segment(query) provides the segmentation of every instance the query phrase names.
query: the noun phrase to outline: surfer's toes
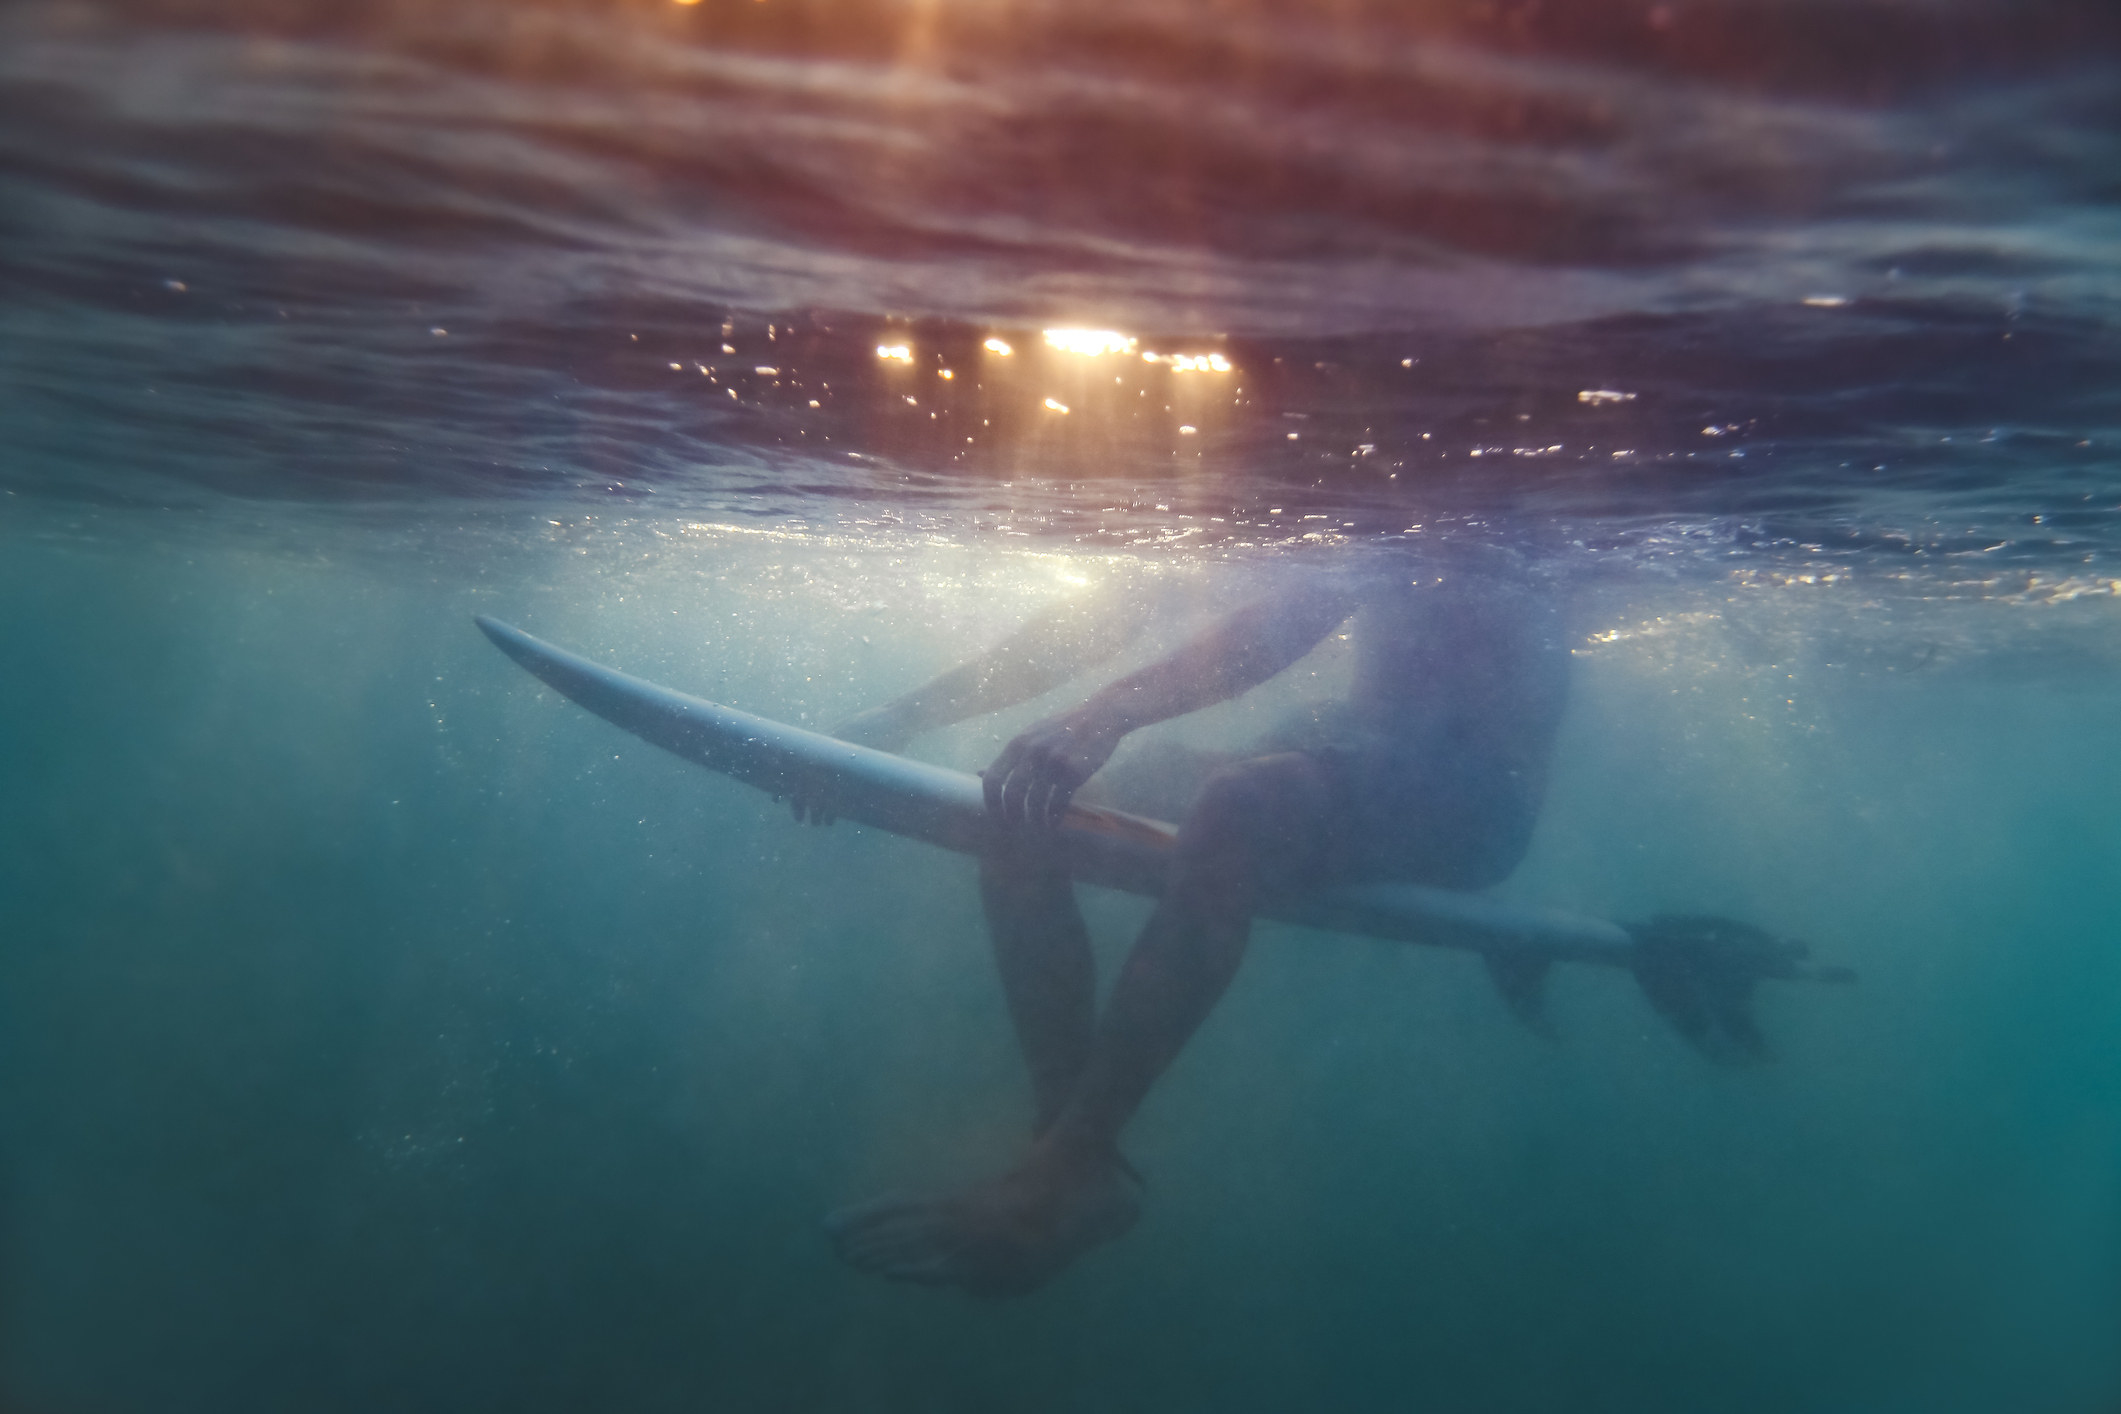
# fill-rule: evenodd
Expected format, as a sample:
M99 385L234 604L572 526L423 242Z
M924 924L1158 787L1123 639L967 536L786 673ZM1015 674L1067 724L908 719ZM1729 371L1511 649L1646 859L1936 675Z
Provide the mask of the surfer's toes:
M919 1199L890 1195L836 1211L825 1219L825 1230L839 1258L860 1271L890 1279L933 1284L950 1284L964 1280L958 1261L966 1242L963 1217L950 1211L957 1205L948 1199Z
M1084 1251L1125 1234L1140 1217L1139 1187L1130 1177L1115 1170L1096 1181L1041 1201L1028 1201L1005 1180L960 1194L931 1198L887 1196L839 1210L828 1217L824 1226L838 1256L855 1269L888 1279L928 1285L956 1285L976 1295L995 1297L1023 1294L1043 1284Z

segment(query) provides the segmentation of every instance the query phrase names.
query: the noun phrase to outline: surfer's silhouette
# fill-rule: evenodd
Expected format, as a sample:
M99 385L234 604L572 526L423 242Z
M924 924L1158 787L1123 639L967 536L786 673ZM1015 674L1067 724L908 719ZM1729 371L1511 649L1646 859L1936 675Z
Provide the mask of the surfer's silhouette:
M1034 1289L1086 1249L1125 1233L1139 1214L1139 1183L1116 1146L1121 1128L1226 990L1241 964L1255 910L1272 896L1337 883L1392 880L1471 890L1501 882L1524 856L1546 785L1550 749L1564 706L1570 653L1556 598L1501 550L1363 576L1349 574L1290 583L1231 612L1183 645L1018 734L983 774L993 837L981 863L981 888L1000 975L1037 1102L1033 1142L1023 1160L1000 1177L942 1197L886 1197L836 1213L827 1224L840 1254L855 1267L889 1277L1002 1296ZM1049 846L1052 828L1129 732L1227 700L1279 674L1345 624L1356 658L1346 699L1302 716L1211 774L1181 824L1166 889L1097 1015L1092 951L1069 877ZM1147 616L1140 600L1123 595L1046 615L984 655L841 727L838 736L895 751L922 732L1037 696L1126 648Z

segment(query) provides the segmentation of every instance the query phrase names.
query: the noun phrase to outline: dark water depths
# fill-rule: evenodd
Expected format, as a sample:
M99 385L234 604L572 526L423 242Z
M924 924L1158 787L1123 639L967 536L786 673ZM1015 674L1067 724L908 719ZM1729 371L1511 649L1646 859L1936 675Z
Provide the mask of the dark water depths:
M0 884L0 1406L28 1411L357 1409L2111 1411L2121 1408L2121 339L2121 21L2096 4L794 4L792 0L373 7L25 4L0 14ZM833 1264L819 1215L884 1188L952 1182L1010 1161L1027 1108L966 861L869 831L799 829L760 795L671 761L536 689L470 628L476 611L715 700L822 726L905 690L1064 598L1122 578L1203 613L1317 565L1414 562L1436 544L1532 536L1584 620L1551 799L1509 896L1611 918L1715 911L1808 939L1860 984L1762 991L1773 1064L1724 1070L1685 1049L1618 973L1557 973L1552 1043L1515 1026L1470 958L1263 926L1243 976L1128 1134L1151 1189L1143 1225L1030 1300L994 1305L871 1283ZM1164 733L1225 746L1346 678L1333 643L1277 682ZM973 769L1052 698L922 738L914 754ZM1108 968L1147 905L1085 899Z

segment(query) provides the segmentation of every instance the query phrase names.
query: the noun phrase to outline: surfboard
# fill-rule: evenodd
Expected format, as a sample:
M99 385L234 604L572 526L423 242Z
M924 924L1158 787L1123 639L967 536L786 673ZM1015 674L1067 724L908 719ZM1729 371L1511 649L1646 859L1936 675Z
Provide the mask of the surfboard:
M647 743L778 797L799 794L821 803L831 815L966 854L978 854L991 829L978 776L856 745L676 691L590 661L483 614L475 623L502 652L561 695ZM1485 895L1409 884L1361 884L1324 889L1264 910L1265 917L1303 927L1475 951L1520 967L1564 960L1635 967L1636 939L1618 923ZM1110 809L1074 805L1055 834L1054 846L1080 881L1153 897L1161 892L1176 827Z
M1553 963L1568 961L1619 967L1633 973L1647 1002L1690 1044L1718 1062L1743 1063L1765 1058L1769 1050L1750 1009L1755 983L1765 979L1852 982L1853 970L1809 963L1807 945L1734 920L1704 915L1662 915L1631 925L1490 896L1397 882L1325 888L1266 908L1263 917L1300 927L1471 951L1480 955L1509 1010L1542 1033L1549 1031L1542 1010L1544 980ZM503 653L563 696L647 743L777 797L800 795L828 814L972 856L991 838L981 781L973 775L864 747L682 693L595 663L482 614L474 622ZM1177 827L1115 810L1076 804L1054 833L1053 846L1077 880L1144 895L1162 893Z

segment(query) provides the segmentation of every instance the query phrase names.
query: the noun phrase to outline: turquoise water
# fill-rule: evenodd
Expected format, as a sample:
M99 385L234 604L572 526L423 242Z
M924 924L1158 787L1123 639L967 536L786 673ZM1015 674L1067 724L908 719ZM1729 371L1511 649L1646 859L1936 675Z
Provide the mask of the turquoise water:
M838 27L711 5L528 8L353 24L295 6L24 9L0 39L0 734L0 1404L23 1411L369 1409L1813 1411L2105 1414L2121 1406L2121 632L2111 24L2098 9L1847 10L1838 30L1793 7L1587 8L1583 18L1169 10L978 15L863 7ZM1467 955L1262 924L1240 980L1127 1133L1149 1187L1142 1225L1029 1298L997 1303L874 1282L835 1263L820 1218L881 1190L966 1180L1013 1159L1030 1114L966 859L846 824L809 830L763 795L655 752L540 688L478 636L477 612L684 691L820 728L910 688L1051 606L1115 582L1170 606L1145 652L1292 571L1398 559L1531 525L1578 612L1573 691L1533 852L1501 893L1604 918L1718 912L1805 940L1855 986L1762 985L1768 1064L1718 1067L1686 1047L1617 970L1559 968L1548 1040L1517 1025ZM1345 650L1331 641L1272 685L1160 732L1219 748L1345 683ZM923 758L975 770L1067 689L918 741ZM1149 905L1085 891L1108 975ZM1113 328L1133 349L1076 355L1041 332ZM1216 122L1166 147L1141 135L1214 99Z

